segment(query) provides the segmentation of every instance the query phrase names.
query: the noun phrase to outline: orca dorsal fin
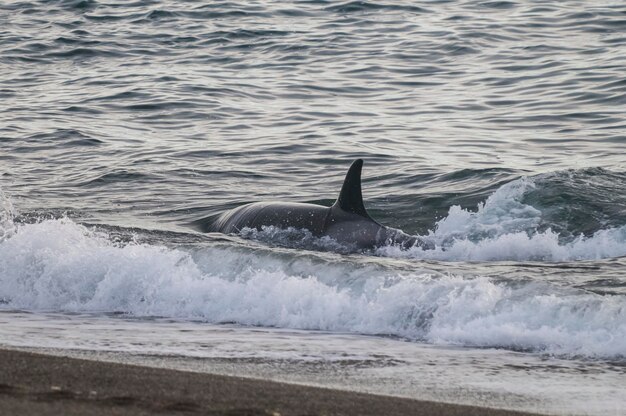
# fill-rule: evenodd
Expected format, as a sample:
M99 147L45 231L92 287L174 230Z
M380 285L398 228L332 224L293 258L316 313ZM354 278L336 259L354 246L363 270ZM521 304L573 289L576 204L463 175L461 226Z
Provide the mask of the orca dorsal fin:
M350 167L346 175L339 197L333 206L339 208L344 211L356 214L367 218L371 218L365 209L362 197L361 184L361 174L363 163L363 159L356 159Z

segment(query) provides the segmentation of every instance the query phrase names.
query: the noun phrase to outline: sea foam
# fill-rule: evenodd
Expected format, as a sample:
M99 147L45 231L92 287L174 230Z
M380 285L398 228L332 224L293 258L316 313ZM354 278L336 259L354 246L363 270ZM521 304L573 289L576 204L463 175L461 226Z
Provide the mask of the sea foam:
M484 277L444 275L422 271L402 272L345 261L336 263L313 260L305 255L283 256L257 250L226 245L189 248L113 242L106 233L93 231L66 218L16 226L14 233L0 241L0 298L4 308L38 310L106 312L123 312L133 316L162 316L218 323L232 322L241 324L371 334L383 334L440 344L506 348L591 357L619 358L626 356L626 299L622 296L604 296L571 288L559 288L540 282L511 285Z
M534 207L523 202L524 195L536 186L533 178L524 177L503 185L484 202L479 204L475 212L456 206L450 208L447 216L436 223L435 228L426 235L420 236L427 244L428 250L417 246L407 250L391 246L383 247L377 250L377 254L386 256L448 261L545 261L556 262L600 259L626 256L626 226L617 227L599 230L590 236L579 235L568 241L563 241L558 234L550 229L540 230L542 212Z

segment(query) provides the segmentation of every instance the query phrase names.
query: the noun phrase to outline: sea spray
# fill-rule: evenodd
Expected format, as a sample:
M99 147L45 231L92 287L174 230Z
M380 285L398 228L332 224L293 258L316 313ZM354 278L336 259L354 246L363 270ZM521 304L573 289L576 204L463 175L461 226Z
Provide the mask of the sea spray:
M0 242L8 238L14 234L15 230L15 222L14 224L15 211L10 199L5 195L0 187Z
M579 234L568 239L564 239L550 228L541 231L542 211L524 202L524 198L529 191L535 191L537 187L534 178L523 177L499 187L484 203L479 203L475 212L456 205L449 208L448 215L436 223L434 230L420 238L432 245L435 249L426 249L417 246L407 250L391 246L379 248L375 253L385 256L448 261L543 261L556 262L586 260L596 260L626 255L626 226L620 226L598 230L589 236Z

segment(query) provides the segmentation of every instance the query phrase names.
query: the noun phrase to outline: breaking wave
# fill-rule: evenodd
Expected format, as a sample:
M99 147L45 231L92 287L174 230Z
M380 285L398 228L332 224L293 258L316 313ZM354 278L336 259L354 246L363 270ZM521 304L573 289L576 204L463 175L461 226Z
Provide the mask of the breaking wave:
M415 247L405 252L396 247L383 247L376 252L380 255L449 261L547 261L556 262L584 260L596 260L626 255L626 225L597 230L587 237L582 232L564 238L562 234L553 230L554 227L561 228L556 220L551 218L542 211L524 202L528 194L539 191L535 181L546 180L542 178L536 179L524 177L502 186L474 211L455 206L450 208L447 216L437 223L434 230L420 237L435 249Z
M0 242L0 301L4 308L14 309L99 312L117 311L136 316L164 316L183 319L198 319L213 323L233 322L238 324L390 335L438 344L504 348L544 352L568 356L604 357L618 360L626 355L626 299L622 296L604 296L571 288L558 288L542 282L509 284L487 278L437 274L426 271L395 271L365 263L342 261L333 262L313 254L288 256L274 252L225 245L181 248L133 243L115 243L106 233L93 231L66 218L20 225Z

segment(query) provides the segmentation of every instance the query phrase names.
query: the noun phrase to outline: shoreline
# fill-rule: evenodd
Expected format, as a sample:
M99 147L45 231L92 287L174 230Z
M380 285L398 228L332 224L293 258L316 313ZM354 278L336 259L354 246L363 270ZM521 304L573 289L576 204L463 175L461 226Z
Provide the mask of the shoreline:
M0 374L0 414L25 415L89 414L98 415L200 414L223 415L447 415L491 415L496 416L531 415L532 413L419 400L284 383L264 380L157 368L57 356L0 348L0 360L2 367Z

